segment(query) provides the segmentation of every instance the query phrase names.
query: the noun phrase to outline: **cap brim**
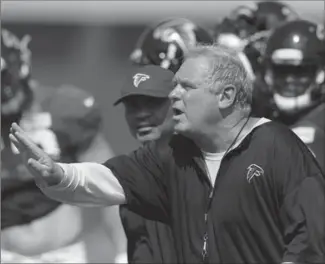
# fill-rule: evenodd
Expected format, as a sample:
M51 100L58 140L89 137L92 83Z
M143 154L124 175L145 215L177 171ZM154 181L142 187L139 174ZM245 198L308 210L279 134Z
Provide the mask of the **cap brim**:
M160 92L156 90L153 91L149 90L135 90L137 91L132 90L132 91L126 93L117 100L114 104L115 107L117 105L127 98L133 96L144 96L160 98L168 98L169 93L164 92Z

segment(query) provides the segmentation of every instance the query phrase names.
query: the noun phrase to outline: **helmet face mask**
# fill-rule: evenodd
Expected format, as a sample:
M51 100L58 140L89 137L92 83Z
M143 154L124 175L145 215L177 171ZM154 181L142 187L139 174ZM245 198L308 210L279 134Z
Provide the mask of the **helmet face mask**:
M300 111L318 104L322 100L321 93L321 88L324 83L325 76L324 67L324 60L321 55L325 49L323 40L317 36L317 25L305 20L296 20L285 24L276 29L270 36L267 42L263 58L264 76L264 80L271 90L274 96L274 101L281 112L296 114Z
M272 64L266 69L267 73L266 74L270 76L268 84L272 86L275 92L280 94L286 97L296 97L301 95L305 93L315 82L317 74L318 69L317 65L284 65Z
M299 17L297 13L289 6L281 2L273 1L263 1L255 3L257 2L235 8L220 24L218 24L215 30L215 38L218 43L223 44L225 38L232 34L240 39L242 43L241 45L241 49L247 57L254 71L257 76L261 74L261 57L262 57L267 39L273 30L283 24L289 21L298 19ZM227 44L228 47L233 47L233 43Z

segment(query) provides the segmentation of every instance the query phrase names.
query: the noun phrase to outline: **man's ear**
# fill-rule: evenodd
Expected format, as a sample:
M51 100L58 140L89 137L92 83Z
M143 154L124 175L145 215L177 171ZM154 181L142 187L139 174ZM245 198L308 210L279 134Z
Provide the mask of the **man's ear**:
M231 107L232 107L235 102L236 97L237 93L237 88L233 85L226 85L224 86L226 87L222 88L222 92L220 93L219 102L219 106L221 109L225 109Z

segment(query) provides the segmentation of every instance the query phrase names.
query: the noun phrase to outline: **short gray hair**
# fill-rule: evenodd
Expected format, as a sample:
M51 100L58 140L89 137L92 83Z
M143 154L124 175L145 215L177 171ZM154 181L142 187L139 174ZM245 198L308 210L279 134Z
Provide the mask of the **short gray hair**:
M204 57L210 61L211 66L211 70L209 74L210 82L212 84L211 89L215 90L214 89L216 83L221 83L224 85L234 85L237 89L236 104L240 106L243 109L250 108L252 102L253 84L253 80L252 80L238 55L238 53L231 49L218 45L208 45L198 44L198 45L189 50L189 51L186 55L185 60L192 58Z

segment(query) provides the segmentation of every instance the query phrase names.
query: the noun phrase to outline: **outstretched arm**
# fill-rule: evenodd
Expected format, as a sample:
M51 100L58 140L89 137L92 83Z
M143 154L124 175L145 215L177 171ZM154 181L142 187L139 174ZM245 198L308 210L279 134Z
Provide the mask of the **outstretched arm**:
M91 162L77 163L56 163L30 139L22 129L17 124L13 124L11 128L10 139L17 148L22 159L25 165L34 177L36 183L43 192L51 198L69 204L84 206L108 206L124 204L127 202L130 209L139 214L149 219L163 221L169 221L169 204L167 186L167 181L162 161L169 155L162 156L163 150L159 148L166 145L158 145L154 142L133 152L128 155L123 155L107 160L103 165Z
M51 198L66 203L84 206L104 206L117 205L125 203L125 197L123 189L119 182L113 174L110 169L100 164L94 163L80 163L70 164L56 163L41 149L36 145L18 125L14 123L11 128L10 139L19 151L24 163L28 169L35 178L36 183L45 194Z

